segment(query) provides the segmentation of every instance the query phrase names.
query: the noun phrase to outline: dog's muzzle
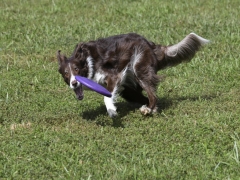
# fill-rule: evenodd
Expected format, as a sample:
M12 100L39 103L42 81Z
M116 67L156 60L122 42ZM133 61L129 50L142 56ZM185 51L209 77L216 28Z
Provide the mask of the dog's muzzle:
M74 91L76 95L76 97L78 100L82 100L84 98L82 85L81 83L78 87L74 88Z

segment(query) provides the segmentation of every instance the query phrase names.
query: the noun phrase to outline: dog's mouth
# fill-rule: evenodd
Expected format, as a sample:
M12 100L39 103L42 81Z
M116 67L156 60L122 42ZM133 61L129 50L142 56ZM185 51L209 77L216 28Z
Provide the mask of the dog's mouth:
M76 95L76 97L78 100L82 100L84 98L82 85L81 83L77 88L74 89L74 91Z

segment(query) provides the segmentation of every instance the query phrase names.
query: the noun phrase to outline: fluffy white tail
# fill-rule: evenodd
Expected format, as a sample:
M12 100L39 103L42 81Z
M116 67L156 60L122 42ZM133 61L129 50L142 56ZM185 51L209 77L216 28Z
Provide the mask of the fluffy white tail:
M210 42L210 41L201 37L194 33L190 33L190 34L186 36L183 40L178 43L177 44L168 46L162 47L162 49L164 52L164 58L160 59L159 64L159 69L161 69L165 68L169 66L175 66L183 62L187 62L191 60L199 49L204 45Z

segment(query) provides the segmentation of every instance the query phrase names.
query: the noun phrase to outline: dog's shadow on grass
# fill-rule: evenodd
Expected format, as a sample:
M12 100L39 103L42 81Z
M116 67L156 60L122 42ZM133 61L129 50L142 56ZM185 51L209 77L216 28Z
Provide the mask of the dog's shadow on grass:
M94 109L91 109L91 108L88 110L83 112L81 116L88 121L97 121L96 123L99 125L105 126L109 124L105 122L108 120L112 121L112 126L117 127L124 127L123 123L122 125L123 118L133 111L139 111L139 112L136 113L140 113L139 108L142 106L142 105L130 103L125 101L122 101L115 104L118 110L118 115L115 117L111 119L112 118L108 117L107 111L105 105L103 104L98 107ZM166 98L160 98L162 99L158 99L158 112L162 113L161 112L161 111L168 108L172 105L172 101Z
M116 103L116 105L118 109L118 116L112 119L108 116L105 105L103 104L98 107L95 109L91 109L91 108L88 110L83 112L82 117L87 120L90 121L94 121L99 118L99 121L95 123L99 124L97 125L105 126L109 125L109 123L105 123L105 120L109 120L112 121L112 126L115 127L125 127L122 123L123 118L128 115L131 111L139 111L140 114L139 107L140 109L141 105L134 104L124 101ZM162 111L167 109L178 104L179 103L186 100L194 101L198 101L201 99L210 100L216 98L216 95L204 95L200 96L195 96L191 97L187 96L181 97L171 97L173 98L168 97L158 98L157 108L158 107L157 113L161 113Z
M133 111L138 108L137 107L137 106L130 104L132 103L124 102L119 102L117 103L116 104L118 114L116 117L112 118L109 117L106 108L107 107L103 104L98 107L94 109L90 109L82 113L82 117L88 121L96 121L97 119L97 122L95 122L99 125L104 126L110 125L107 122L111 121L113 127L120 127L124 128L124 126L122 123L122 118L129 114L129 112Z

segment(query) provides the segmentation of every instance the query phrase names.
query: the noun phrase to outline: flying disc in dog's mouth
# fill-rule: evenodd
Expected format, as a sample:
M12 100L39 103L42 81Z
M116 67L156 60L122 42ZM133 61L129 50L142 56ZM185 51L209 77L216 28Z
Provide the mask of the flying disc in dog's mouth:
M109 91L99 84L85 77L79 76L75 76L75 79L83 85L92 90L107 97L111 97L112 95Z
M82 85L81 83L77 88L74 89L74 91L76 95L76 97L78 100L82 100L84 98Z

